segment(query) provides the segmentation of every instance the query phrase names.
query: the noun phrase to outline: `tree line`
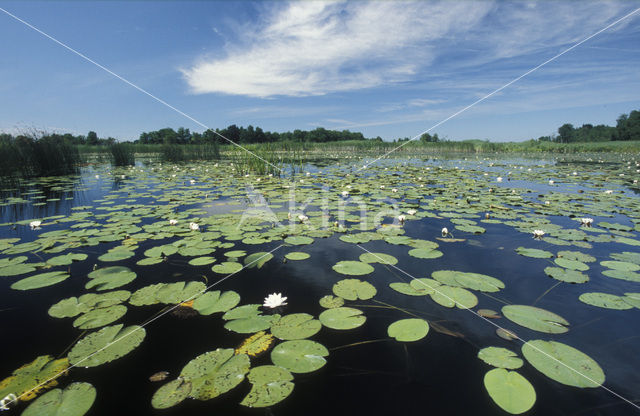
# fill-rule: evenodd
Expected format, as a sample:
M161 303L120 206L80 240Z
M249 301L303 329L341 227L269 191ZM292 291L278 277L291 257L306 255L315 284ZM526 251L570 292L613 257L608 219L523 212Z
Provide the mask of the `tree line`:
M577 128L567 122L558 128L557 135L545 136L539 137L537 141L548 141L560 143L588 142L640 140L640 111L634 110L627 114L622 114L617 118L615 127L604 125L600 125L584 124Z

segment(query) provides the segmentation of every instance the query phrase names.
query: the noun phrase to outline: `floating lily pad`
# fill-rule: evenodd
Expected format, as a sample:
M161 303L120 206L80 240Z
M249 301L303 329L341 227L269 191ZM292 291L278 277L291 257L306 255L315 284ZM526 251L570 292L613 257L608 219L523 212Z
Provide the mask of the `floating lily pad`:
M584 263L580 261L560 257L553 260L557 265L565 268L571 270L581 271L585 271L589 269L589 266Z
M429 328L427 321L420 319L411 318L409 319L403 319L396 321L389 325L387 332L389 336L401 342L411 342L419 340L423 338L427 335Z
M461 309L469 309L474 307L477 305L478 301L477 297L471 292L461 287L454 287L442 285L433 290L435 292L430 294L431 298L437 303L443 306L451 308L455 306Z
M561 251L557 253L558 257L572 260L576 260L585 263L595 262L596 258L590 255L577 251Z
M497 347L487 347L482 349L478 353L478 358L490 365L495 367L509 369L517 369L523 366L523 360L517 357L517 354L505 348Z
M160 387L153 396L151 402L153 409L165 409L173 406L181 402L190 395L192 386L190 381L187 381L181 378L178 378Z
M285 255L285 257L289 260L304 260L309 258L311 256L307 253L301 252L290 252Z
M278 320L274 322L271 328L271 333L276 337L282 340L295 340L308 338L319 332L322 326L321 322L313 318L313 316L305 313L297 313L283 316Z
M584 283L589 281L589 276L576 270L570 270L559 267L553 267L549 266L544 269L544 272L549 276L557 280L570 283Z
M569 323L565 319L558 315L549 311L536 307L525 305L507 305L502 308L502 312L505 317L519 325L536 331L555 334L563 333L567 332Z
M272 324L278 320L281 316L277 315L258 315L245 318L235 319L229 321L223 326L228 330L238 333L244 334L256 332L270 328Z
M240 301L240 295L233 291L226 291L221 293L220 291L213 291L211 292L206 292L196 298L193 303L193 308L198 311L202 315L210 315L219 312L226 312L237 306Z
M47 260L46 263L53 266L60 266L69 265L76 261L83 261L88 257L87 254L81 253L70 253L63 255L54 257Z
M249 407L258 407L258 408L271 406L283 400L290 395L294 387L292 374L284 368L271 365L264 365L251 369L247 378L252 385L252 388L248 395L239 404Z
M610 294L598 292L591 292L587 293L584 293L579 296L579 300L584 303L601 308L621 310L632 309L633 307L622 297Z
M36 400L31 404L22 412L22 416L81 416L87 413L95 401L96 395L96 390L91 384L77 382L69 385L64 390L56 389L48 392Z
M293 245L307 245L313 243L314 240L312 238L304 236L290 236L284 239L285 243Z
M640 293L638 293L626 292L624 297L623 298L625 302L635 307L640 309Z
M69 360L66 358L54 360L52 356L46 355L38 357L31 362L24 365L13 371L12 375L0 381L0 397L4 398L11 393L16 395L22 401L28 401L33 399L41 392L57 384L55 379L66 371L69 366Z
M243 305L232 309L225 313L222 317L225 320L231 320L238 319L247 318L259 315L260 313L259 309L261 305L257 304L246 304L248 305Z
M422 259L433 259L438 258L443 256L442 252L436 249L426 248L416 248L409 251L408 253L410 256Z
M481 274L448 270L440 270L432 273L432 277L439 282L446 285L459 287L486 292L496 292L504 288L505 286L503 282L493 277Z
M249 337L242 342L239 347L235 349L235 354L246 354L251 357L257 356L268 350L273 344L275 340L274 335L267 333L264 331L258 331L258 332Z
M322 345L314 341L308 340L296 340L294 341L286 341L276 346L271 353L272 362L276 365L284 368L294 373L307 373L315 371L327 364L325 357L329 355L329 351ZM332 309L324 312L329 312L336 309Z
M124 328L122 324L117 325L111 326L103 328L99 331L88 334L77 342L68 354L69 362L73 365L80 365L84 367L94 367L114 360L126 355L142 343L147 332L142 327L135 325Z
M362 253L359 258L360 261L366 263L379 263L383 264L394 265L398 263L398 259L390 255L383 253Z
M376 295L377 291L375 287L369 283L356 279L344 279L333 285L333 291L335 295L347 300L367 300L372 298Z
M524 256L536 258L551 258L554 256L553 253L549 252L549 251L532 248L517 247L516 251L517 253Z
M350 275L364 275L372 273L375 269L373 267L366 263L358 261L340 261L331 268L335 271L341 274Z
M257 267L258 269L262 267L265 263L273 258L273 254L266 252L258 252L252 254L248 256L244 259L244 263L247 268L252 268Z
M340 307L338 308L334 308L323 311L319 316L320 322L325 326L332 329L344 330L356 328L362 325L367 320L360 310L354 308L344 307Z
M200 400L208 400L216 397L234 388L244 380L244 376L248 373L250 365L249 358L246 354L240 354L234 355L234 349L219 349L202 354L190 361L182 370L179 376L191 383L191 391L188 396Z
M525 343L522 347L522 352L527 361L539 371L548 377L560 383L571 386L584 388L589 387L593 388L601 386L605 380L605 376L601 368L591 357L572 347L555 341L533 340Z
M193 266L202 266L211 264L215 262L216 258L215 257L207 256L202 256L204 257L199 257L189 260L189 264Z
M104 262L115 262L127 259L133 257L135 254L135 252L127 249L119 248L111 250L104 254L98 257L98 260Z
M136 273L127 267L121 266L110 266L112 267L101 268L91 272L88 276L91 280L84 287L88 289L94 288L99 291L104 290L109 290L123 286L133 281L136 277Z
M80 316L74 321L73 326L80 329L94 329L112 323L116 321L126 314L127 310L127 307L123 305L114 305L104 308L94 309Z
M427 288L422 289L420 288L416 289L408 283L400 282L394 282L389 284L392 289L400 293L411 296L425 296L433 293L433 289Z
M56 284L65 280L71 276L67 273L62 271L56 271L50 272L42 273L20 280L12 284L10 288L17 290L28 290L40 288L50 286Z
M621 261L601 261L600 263L601 265L610 269L617 270L625 272L634 272L640 270L640 265L633 263Z
M340 307L344 305L344 299L337 296L327 295L322 297L319 301L320 306L327 309L336 308Z
M235 262L223 262L212 267L212 271L221 274L231 274L236 273L243 269L242 264Z
M602 274L609 277L617 279L630 281L635 282L640 282L640 273L629 271L617 270L613 269L603 270Z
M505 411L511 414L521 414L532 408L536 400L536 395L535 390L528 380L515 371L509 371L502 368L498 368L488 371L484 378L484 385L493 401L501 408Z

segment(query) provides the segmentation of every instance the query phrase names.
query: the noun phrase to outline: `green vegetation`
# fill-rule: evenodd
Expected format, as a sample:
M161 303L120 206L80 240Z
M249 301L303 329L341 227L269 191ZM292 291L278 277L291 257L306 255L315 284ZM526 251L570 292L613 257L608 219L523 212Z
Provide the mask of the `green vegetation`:
M135 164L135 155L133 150L131 144L125 143L115 143L110 146L110 150L112 155L113 161L114 166L127 166Z
M80 159L78 148L60 138L54 136L34 137L28 137L23 135L16 137L6 134L0 134L0 176L10 177L15 176L37 176L70 174L75 172Z

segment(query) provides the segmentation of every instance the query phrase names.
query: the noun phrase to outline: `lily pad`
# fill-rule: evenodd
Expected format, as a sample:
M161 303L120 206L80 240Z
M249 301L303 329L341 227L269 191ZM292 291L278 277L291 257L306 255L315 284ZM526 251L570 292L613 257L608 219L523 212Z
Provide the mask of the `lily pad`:
M432 273L432 277L439 282L450 286L454 286L486 292L496 292L504 288L505 286L503 282L493 277L481 274L448 270L440 270Z
M435 292L430 294L431 298L437 303L443 306L451 308L455 306L461 309L469 309L474 307L477 305L478 301L477 297L471 292L461 287L454 287L442 285L433 290Z
M71 276L67 273L62 271L56 271L50 272L42 273L29 277L23 279L16 282L11 285L11 288L17 290L28 290L40 288L50 286L56 284L65 280Z
M260 269L265 263L273 258L273 254L266 252L259 252L248 255L244 260L244 263L247 268L256 268Z
M484 378L484 385L493 401L501 408L505 411L511 414L521 414L532 408L536 400L536 395L535 390L529 381L515 371L511 371L501 368L497 368L487 372Z
M327 309L336 308L340 307L344 305L344 299L337 296L327 295L322 297L319 301L320 306Z
M366 263L379 263L383 264L394 265L398 263L398 259L393 256L383 253L362 253L359 258L360 261Z
M63 266L72 264L75 261L80 261L84 260L88 257L87 254L81 253L69 253L64 255L54 257L47 260L46 263L53 266Z
M490 365L495 367L509 369L517 369L523 366L523 360L517 357L517 354L508 349L499 347L487 347L482 349L478 353L478 358Z
M359 309L347 307L340 307L338 308L334 308L323 311L319 316L320 322L325 326L332 329L344 330L357 328L366 322L366 318Z
M634 272L640 270L640 265L633 263L621 261L601 261L600 263L601 265L610 269L617 270L625 272Z
M307 245L313 243L314 239L309 237L303 236L290 236L284 239L285 243L293 245Z
M565 268L570 270L583 271L589 270L589 266L586 264L580 261L560 257L553 260L557 265Z
M578 350L568 345L554 341L533 340L525 343L522 347L522 353L529 363L539 371L548 377L560 383L571 386L583 388L588 387L593 388L601 386L605 380L605 376L601 368L592 358Z
M221 274L231 274L236 273L243 269L242 264L235 262L224 262L215 265L211 268L213 272Z
M129 353L142 343L146 334L145 328L135 325L124 328L122 324L117 325L111 326L103 328L99 331L88 334L77 342L68 354L69 362L73 365L80 365L84 367L94 367L117 359Z
M87 413L95 401L96 395L96 390L91 384L77 382L69 385L64 390L58 389L52 390L40 397L31 404L22 412L22 416L81 416Z
M4 398L11 393L16 395L20 401L28 401L33 399L41 392L57 384L56 378L65 373L69 365L69 360L66 358L54 360L52 356L46 355L38 357L31 362L24 365L13 371L12 375L0 381L0 397Z
M309 258L311 256L307 253L301 252L290 252L285 255L285 259L292 260L304 260Z
M427 321L420 319L411 318L409 319L403 319L396 321L389 325L387 332L389 336L401 342L411 342L419 340L423 338L427 335L429 328Z
M579 300L584 303L594 306L607 309L624 310L631 309L634 307L627 302L623 297L605 293L597 292L591 292L587 293L584 293L579 296Z
M549 311L536 307L525 305L507 305L502 308L503 315L508 319L522 326L536 331L555 334L563 333L567 332L569 323L565 319L558 315Z
M341 274L350 275L364 275L372 273L375 269L373 267L366 263L358 261L340 261L331 268L335 271Z
M369 283L356 279L344 279L333 285L333 291L335 295L347 300L367 300L372 298L376 295L377 291L375 287Z
M433 259L438 258L443 256L442 252L436 249L426 248L416 248L409 251L408 253L410 256L422 259Z
M258 408L271 406L283 400L290 395L294 388L294 384L292 383L293 377L289 371L281 367L270 365L264 365L251 369L247 378L252 385L252 388L248 395L239 404L249 407L258 407Z
M276 337L282 340L295 340L308 338L319 332L322 326L321 322L313 318L313 316L305 313L297 313L283 316L271 326L271 333Z
M193 308L198 311L202 315L210 315L219 312L226 312L237 306L240 301L240 295L233 291L226 291L221 293L220 291L213 291L211 292L206 292L196 298L193 303Z
M532 248L518 247L516 250L518 254L528 257L537 258L551 258L555 256L551 252L544 250Z
M190 382L180 378L178 378L160 387L153 396L151 402L153 409L165 409L173 406L181 402L190 395L192 386Z
M544 272L549 276L557 280L570 283L584 283L589 281L589 276L576 270L570 270L559 267L553 267L549 266L544 269Z
M94 309L80 316L74 321L73 326L80 329L95 329L107 325L116 321L126 314L127 310L127 307L123 305L114 305L104 308Z
M190 361L181 371L180 377L191 383L191 388L190 397L200 400L208 400L216 397L234 388L244 380L244 376L248 373L250 365L249 358L246 354L239 354L235 355L233 349L218 349L216 350L202 354Z
M325 357L329 355L329 351L323 345L311 340L296 340L294 341L286 341L276 346L271 354L272 362L276 365L284 368L294 373L307 373L315 371L327 364ZM329 312L336 309L333 309L325 312Z
M223 326L228 330L238 333L244 334L256 332L270 328L272 324L279 319L279 315L257 315L250 317L230 320Z
M217 258L210 256L202 256L204 257L199 257L189 260L189 264L193 266L202 266L211 264L215 262Z
M97 290L109 290L123 286L133 281L136 277L136 273L127 267L121 266L110 266L112 267L101 268L91 272L88 276L91 280L84 286L87 289L95 288Z
M246 339L245 339L235 351L235 354L246 354L251 357L255 357L261 354L269 349L275 341L274 335L264 332L266 331L259 331Z
M424 289L419 288L417 289L408 283L400 282L394 282L389 284L390 288L400 293L411 296L425 296L435 292L429 288L422 288Z

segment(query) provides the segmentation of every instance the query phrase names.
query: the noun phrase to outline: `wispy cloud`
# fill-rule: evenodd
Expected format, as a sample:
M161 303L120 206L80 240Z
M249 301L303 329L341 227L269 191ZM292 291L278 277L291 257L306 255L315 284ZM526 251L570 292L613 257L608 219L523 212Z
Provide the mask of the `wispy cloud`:
M275 3L275 9L265 9L260 19L236 41L227 45L227 57L201 57L191 67L181 70L193 93L222 93L257 97L322 95L333 92L349 91L419 80L430 74L467 66L473 66L562 46L575 41L597 30L630 8L629 4L614 2L494 2L487 1L436 2L326 2L307 1L281 4Z

